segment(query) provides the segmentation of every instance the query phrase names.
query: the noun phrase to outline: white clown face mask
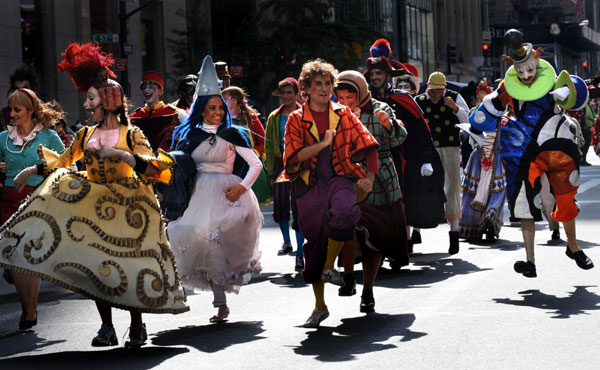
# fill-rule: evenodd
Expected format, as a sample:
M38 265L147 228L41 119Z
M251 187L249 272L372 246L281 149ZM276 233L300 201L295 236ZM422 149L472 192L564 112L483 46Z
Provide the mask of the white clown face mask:
M528 85L532 83L536 76L539 59L532 56L522 62L515 62L514 64L515 70L521 82Z

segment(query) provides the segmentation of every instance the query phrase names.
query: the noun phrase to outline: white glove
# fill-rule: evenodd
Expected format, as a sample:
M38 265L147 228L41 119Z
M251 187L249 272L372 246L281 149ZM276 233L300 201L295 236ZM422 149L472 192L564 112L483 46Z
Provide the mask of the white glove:
M125 151L108 146L103 145L98 152L99 157L102 159L109 157L118 157L126 163L133 168L136 162L132 154Z
M566 86L564 86L560 88L550 92L550 94L555 96L561 102L566 100L568 96L570 91L568 87Z
M14 185L17 191L20 192L26 184L30 176L36 174L37 172L37 166L29 166L31 167L27 167L18 173L14 179Z
M181 110L178 114L177 116L180 123L182 123L187 120L187 119L189 116L189 114L183 110Z
M434 171L432 167L431 163L426 163L424 164L423 164L420 170L421 176L430 176L432 175Z

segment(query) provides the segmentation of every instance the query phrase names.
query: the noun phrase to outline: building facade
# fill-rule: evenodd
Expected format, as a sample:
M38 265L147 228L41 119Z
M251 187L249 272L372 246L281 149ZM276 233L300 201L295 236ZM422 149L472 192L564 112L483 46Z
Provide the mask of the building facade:
M177 31L186 32L186 0L152 1L126 0L5 0L0 15L0 28L6 41L0 51L0 70L6 71L0 82L0 91L7 92L9 87L8 75L24 63L33 66L38 74L39 87L37 92L43 100L55 99L62 104L71 125L87 116L83 106L84 96L75 90L67 74L57 72L57 65L62 59L61 54L71 42L99 41L104 50L113 54L116 59L120 59L113 69L117 72L119 81L130 81L125 87L134 106L143 105L143 99L138 87L142 72L146 70L155 70L165 77L166 93L163 100L170 101L175 97L168 92L175 83L168 72L173 71L176 61L169 45L169 38L176 42L181 36ZM123 49L120 41L120 23L119 14L131 14L127 19L126 42ZM0 105L6 105L6 93L0 93ZM134 11L147 3L151 3L138 12Z

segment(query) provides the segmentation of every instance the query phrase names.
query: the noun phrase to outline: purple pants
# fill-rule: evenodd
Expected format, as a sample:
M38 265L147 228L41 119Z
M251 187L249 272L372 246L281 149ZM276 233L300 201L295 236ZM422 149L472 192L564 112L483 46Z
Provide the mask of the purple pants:
M355 204L356 192L356 183L351 179L334 175L331 163L331 155L328 148L324 148L319 154L316 172L316 184L300 197L297 200L300 229L307 241L303 247L305 259L304 281L308 283L318 282L326 260L327 254L328 238L340 241L352 240L355 227L361 216L359 207Z

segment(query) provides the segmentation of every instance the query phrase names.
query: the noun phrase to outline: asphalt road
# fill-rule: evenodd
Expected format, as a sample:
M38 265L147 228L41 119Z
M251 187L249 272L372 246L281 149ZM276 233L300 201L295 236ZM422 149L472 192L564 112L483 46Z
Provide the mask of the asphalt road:
M579 244L598 266L590 271L582 271L564 254L566 243L549 244L550 234L544 221L537 224L536 243L538 278L527 279L513 271L512 264L525 256L518 227L503 227L500 241L492 245L461 243L460 254L448 256L448 226L422 231L423 244L417 245L409 266L396 273L382 268L375 287L376 313L368 315L359 313L360 293L353 297L337 297L337 287L326 286L326 299L331 315L318 330L301 328L313 307L312 291L293 270L293 256L275 256L281 242L278 230L265 207L265 226L261 235L263 274L241 289L240 295L228 296L231 314L225 324L210 324L208 320L215 312L211 305L212 294L205 292L188 296L191 312L178 315L144 315L149 334L148 344L137 351L123 348L129 320L127 311L115 310L115 325L119 339L119 347L97 349L89 345L100 325L94 303L77 294L44 283L40 297L38 326L25 332L16 329L21 309L12 286L0 281L0 369L212 369L304 369L318 367L336 369L600 369L600 360L596 358L600 331L600 237L600 158L588 155L594 166L582 168L580 193L577 197L582 207L577 226Z

